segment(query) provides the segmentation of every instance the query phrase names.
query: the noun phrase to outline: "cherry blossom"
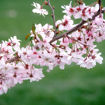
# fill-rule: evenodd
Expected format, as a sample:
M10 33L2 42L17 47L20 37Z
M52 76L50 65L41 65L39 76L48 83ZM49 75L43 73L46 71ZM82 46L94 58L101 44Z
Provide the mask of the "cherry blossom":
M38 3L33 2L33 6L36 7L31 11L34 13L35 13L45 16L43 15L48 15L48 14L47 10L42 8L42 6Z

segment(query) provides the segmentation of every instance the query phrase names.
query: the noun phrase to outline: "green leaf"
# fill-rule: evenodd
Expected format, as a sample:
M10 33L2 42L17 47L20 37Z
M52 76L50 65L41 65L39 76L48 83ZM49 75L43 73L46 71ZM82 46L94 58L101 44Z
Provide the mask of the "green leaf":
M32 32L35 33L35 25L32 25Z
M55 46L55 50L59 53L60 53L59 49L56 47Z
M60 45L61 40L60 42L58 39L56 45Z
M43 41L43 39L41 35L39 33L38 36L41 41Z
M85 54L81 56L85 58L86 56L87 58L87 54Z
M72 48L72 43L69 43L69 48Z
M31 34L30 33L25 36L25 40L27 40Z

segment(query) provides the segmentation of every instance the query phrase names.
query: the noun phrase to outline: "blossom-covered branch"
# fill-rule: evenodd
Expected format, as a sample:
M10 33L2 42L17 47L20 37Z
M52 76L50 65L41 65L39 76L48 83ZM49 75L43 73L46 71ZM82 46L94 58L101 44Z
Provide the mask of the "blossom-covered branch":
M36 24L32 26L32 30L30 32L26 37L26 39L29 39L29 42L25 47L21 47L21 41L17 39L17 37L16 36L12 37L7 41L2 41L0 45L0 94L7 93L8 89L14 86L18 83L22 83L24 80L37 81L41 80L44 76L43 71L43 67L46 66L48 72L52 70L55 67L59 65L60 69L64 69L66 64L67 65L72 65L70 64L75 63L81 67L85 68L90 69L96 66L97 63L102 64L103 59L101 55L101 53L97 47L95 42L102 42L105 38L105 20L103 16L104 11L105 13L105 8L102 8L101 4L101 0L99 0L97 4L94 6L88 6L83 3L83 2L76 6L72 6L72 2L70 2L70 4L62 6L64 15L62 19L60 20L55 21L55 18L54 9L50 3L50 0L49 0L45 2L45 4L49 5L52 11L53 15L53 25L51 25L47 23L44 25L40 24ZM36 13L43 16L48 15L48 10L44 9L44 5L41 5L38 3L33 2L34 9L31 12ZM77 19L81 19L83 21L80 23L76 24L75 25L73 21ZM74 17L74 19L71 18Z
M93 21L99 14L100 16L100 8L98 12L97 10L97 13L92 16L92 18L89 18L87 21L83 20L77 25L68 31L64 33L53 38L50 43L51 43L65 36L66 35L71 34L71 33L76 31L80 28L86 23L90 21ZM105 9L101 10L101 13L104 13L105 11Z

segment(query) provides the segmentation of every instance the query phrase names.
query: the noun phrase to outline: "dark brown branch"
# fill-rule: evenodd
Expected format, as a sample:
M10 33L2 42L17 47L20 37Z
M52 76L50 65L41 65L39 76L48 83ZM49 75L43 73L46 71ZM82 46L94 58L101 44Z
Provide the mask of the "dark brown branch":
M6 62L6 63L10 63L20 61L20 57L19 56L15 56L17 57L14 57Z
M102 10L102 3L101 5L102 1L100 0L98 0L99 8L100 14Z
M98 0L99 7L101 7L101 5L102 1L100 0Z
M54 38L56 36L57 32L57 30L55 22L56 22L55 17L54 6L53 8L50 2L50 0L48 0L48 6L51 8L53 21L54 31L54 35L55 33Z
M80 28L86 23L89 21L84 21L83 19L81 22L70 30L64 33L53 38L50 42L51 43L52 43L57 40L65 36L66 35L71 34L71 33L76 31ZM97 13L93 15L92 19L90 19L88 20L90 21L94 20L96 16L97 17L100 13L100 11L97 12ZM105 11L105 10L102 10L101 13L104 13Z
M98 4L101 5L101 0L98 0Z

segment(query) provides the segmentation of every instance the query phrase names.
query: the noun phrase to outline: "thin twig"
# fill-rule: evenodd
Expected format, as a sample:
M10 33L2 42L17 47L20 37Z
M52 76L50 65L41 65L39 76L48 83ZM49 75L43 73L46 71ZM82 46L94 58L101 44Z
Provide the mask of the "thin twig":
M56 22L55 18L55 14L54 7L53 8L50 2L50 0L48 0L48 5L51 9L52 13L53 24L54 26L54 35L55 33L54 38L56 36L57 32L57 30L55 22Z

